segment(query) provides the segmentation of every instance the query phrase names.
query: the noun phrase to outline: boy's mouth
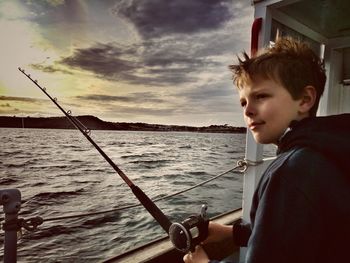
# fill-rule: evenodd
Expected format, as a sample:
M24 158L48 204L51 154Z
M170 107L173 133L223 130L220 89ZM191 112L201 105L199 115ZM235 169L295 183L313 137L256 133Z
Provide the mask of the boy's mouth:
M250 130L254 130L258 128L262 125L266 123L263 121L257 121L255 122L256 121L249 123L248 126Z

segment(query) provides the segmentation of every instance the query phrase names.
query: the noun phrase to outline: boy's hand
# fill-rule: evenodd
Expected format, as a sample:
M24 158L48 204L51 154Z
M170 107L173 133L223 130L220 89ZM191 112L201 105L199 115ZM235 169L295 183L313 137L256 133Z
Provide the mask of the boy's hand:
M210 221L208 227L208 238L201 243L204 245L211 257L215 258L217 257L221 257L225 250L226 249L218 251L216 247L208 243L216 243L221 245L222 242L225 242L225 246L230 248L234 246L233 244L233 240L232 236L233 226L228 225L224 225L216 223ZM210 260L207 254L201 246L196 246L194 253L189 253L184 256L183 259L185 263L206 263Z
M184 262L187 263L208 263L209 259L206 253L202 247L197 245L194 252L190 252L183 257Z
M212 222L212 221L209 222L208 231L208 237L202 243L204 244L216 242L219 242L225 239L232 237L232 226L224 225Z

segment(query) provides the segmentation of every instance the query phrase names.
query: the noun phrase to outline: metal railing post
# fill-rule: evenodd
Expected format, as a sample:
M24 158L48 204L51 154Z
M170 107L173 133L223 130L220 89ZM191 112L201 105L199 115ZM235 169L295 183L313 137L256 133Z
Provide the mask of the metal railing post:
M0 204L3 205L3 210L5 214L5 222L3 228L5 232L4 251L4 262L8 263L17 262L17 236L18 226L17 222L18 216L18 212L20 211L21 203L21 192L17 189L6 189L4 190L0 190Z

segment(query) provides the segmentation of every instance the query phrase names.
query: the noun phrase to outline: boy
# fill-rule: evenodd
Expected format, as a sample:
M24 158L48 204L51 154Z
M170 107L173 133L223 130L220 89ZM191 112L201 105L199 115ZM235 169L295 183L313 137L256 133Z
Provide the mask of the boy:
M350 155L350 114L325 117L315 117L319 101L324 89L326 78L323 65L319 59L306 44L289 38L283 38L276 41L275 45L256 57L250 58L244 53L244 60L239 60L238 65L231 65L235 83L238 88L245 121L257 142L265 144L272 143L278 146L277 157L264 173L258 185L253 198L250 223L237 223L233 226L225 226L213 223L209 223L209 235L205 243L216 241L232 235L232 243L241 246L247 246L246 263L277 263L291 262L295 263L350 262L348 251L350 244L350 166L347 159ZM199 245L195 252L184 256L184 262L219 262L214 260L209 260L204 250Z

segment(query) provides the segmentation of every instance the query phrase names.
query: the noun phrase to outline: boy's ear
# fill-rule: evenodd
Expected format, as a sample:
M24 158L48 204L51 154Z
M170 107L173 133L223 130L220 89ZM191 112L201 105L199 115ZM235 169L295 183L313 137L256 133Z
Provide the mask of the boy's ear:
M300 113L304 114L309 112L310 110L314 105L316 100L317 94L315 87L311 86L305 86L300 101L299 109Z

